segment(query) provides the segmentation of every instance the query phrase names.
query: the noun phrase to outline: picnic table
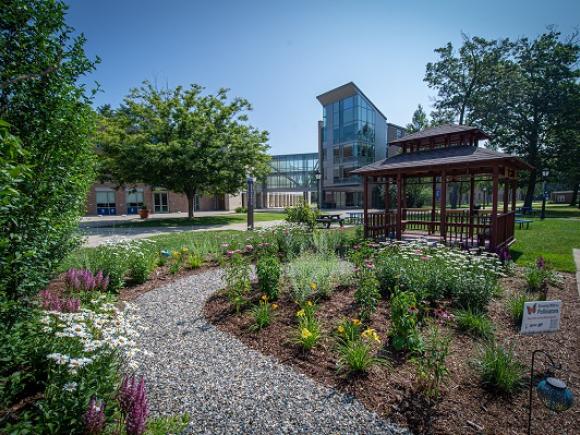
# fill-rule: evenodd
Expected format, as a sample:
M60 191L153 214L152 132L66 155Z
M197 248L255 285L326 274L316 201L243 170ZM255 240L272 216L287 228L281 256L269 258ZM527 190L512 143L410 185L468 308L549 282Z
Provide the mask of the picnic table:
M529 219L515 219L515 223L519 224L519 228L520 230L523 229L523 226L526 225L526 229L529 229L529 226L533 221Z
M322 223L324 228L330 228L331 224L335 222L340 223L338 224L342 227L344 223L344 220L339 213L335 214L330 214L326 213L324 214L320 214L316 220L317 222Z

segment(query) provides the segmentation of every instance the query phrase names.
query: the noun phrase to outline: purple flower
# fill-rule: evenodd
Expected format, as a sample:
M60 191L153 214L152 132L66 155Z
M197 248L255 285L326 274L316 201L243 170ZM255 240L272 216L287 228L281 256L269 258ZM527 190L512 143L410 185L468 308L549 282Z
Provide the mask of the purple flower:
M92 434L98 434L102 433L105 424L104 403L101 401L97 401L94 397L90 400L88 408L83 418L85 426L85 433Z
M254 248L251 244L249 244L245 245L245 248L244 248L246 252L252 252Z
M536 263L536 267L541 270L545 269L545 261L543 257L541 256L537 258Z
M135 377L131 375L124 378L121 385L118 396L119 404L123 414L126 416L126 429L128 434L135 435L143 434L145 429L148 412L148 406L144 376L138 382Z
M132 408L127 416L126 421L126 431L128 435L142 435L145 431L148 413L148 408L147 401L146 399L140 402L136 402Z

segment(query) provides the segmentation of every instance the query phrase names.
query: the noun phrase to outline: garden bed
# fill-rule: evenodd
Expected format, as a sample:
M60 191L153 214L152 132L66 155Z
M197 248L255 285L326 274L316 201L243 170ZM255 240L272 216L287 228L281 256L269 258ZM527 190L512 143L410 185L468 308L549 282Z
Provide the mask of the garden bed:
M407 426L415 433L439 433L444 434L489 433L514 434L525 433L527 429L528 390L525 386L510 398L498 397L482 387L473 365L483 341L462 334L451 323L441 329L452 336L447 364L449 376L438 399L428 399L417 392L416 383L417 369L406 354L393 352L387 337L390 326L391 312L387 301L382 298L369 323L384 341L379 355L389 360L393 368L374 366L368 374L348 377L337 372L337 357L335 340L332 333L342 319L357 317L359 310L353 300L355 288L351 286L337 287L329 298L318 300L317 316L325 332L320 344L310 351L302 351L292 340L295 335L297 307L287 292L282 292L271 325L255 333L250 328L254 321L248 310L236 315L223 291L211 297L205 308L205 316L221 330L234 335L250 347L272 356L323 383L355 396L368 408L389 420ZM506 307L506 298L526 288L523 278L502 278L503 295L492 300L488 307L489 316L495 327L495 339L508 347L512 346L517 359L529 369L531 351L543 348L564 365L564 372L556 375L564 378L578 397L580 381L580 304L573 275L563 274L563 283L558 287L549 286L548 299L561 299L563 303L561 330L552 335L523 336L519 334ZM580 411L577 405L565 413L555 416L544 408L535 396L534 404L533 433L552 434L575 434L580 426ZM261 295L254 286L249 299L258 300ZM538 375L543 369L540 363L537 367ZM530 382L527 373L523 382Z

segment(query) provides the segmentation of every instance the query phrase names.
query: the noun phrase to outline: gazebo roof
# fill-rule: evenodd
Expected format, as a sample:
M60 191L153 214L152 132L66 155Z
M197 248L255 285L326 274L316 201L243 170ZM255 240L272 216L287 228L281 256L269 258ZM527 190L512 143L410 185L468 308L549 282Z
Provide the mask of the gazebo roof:
M451 172L459 172L466 169L478 169L482 172L488 172L495 166L504 166L516 169L528 170L532 168L528 163L515 156L475 146L452 146L454 147L432 149L408 153L403 153L368 165L352 171L351 174L372 175L383 175L400 173L409 174L431 173L435 170L440 172L443 168Z
M466 138L471 136L476 140L489 139L490 137L487 133L476 127L467 125L451 124L443 124L406 135L398 139L393 140L388 144L399 145L406 143L413 143L421 145L428 145L431 143L442 143L446 140L450 142L459 142L462 138Z

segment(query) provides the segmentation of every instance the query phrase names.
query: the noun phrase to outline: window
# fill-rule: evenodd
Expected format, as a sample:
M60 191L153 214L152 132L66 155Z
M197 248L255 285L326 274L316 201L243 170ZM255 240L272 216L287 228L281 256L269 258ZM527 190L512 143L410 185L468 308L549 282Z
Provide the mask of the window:
M106 191L96 191L96 200L97 214L102 215L112 215L116 214L116 196L115 191L111 190Z
M343 161L352 160L355 156L353 150L353 144L348 144L343 146Z
M140 207L143 205L144 201L144 195L142 187L141 189L131 189L127 190L126 194L126 198L127 206L130 207Z
M340 161L340 148L339 146L335 146L334 148L333 146L333 159L334 163L339 163Z

